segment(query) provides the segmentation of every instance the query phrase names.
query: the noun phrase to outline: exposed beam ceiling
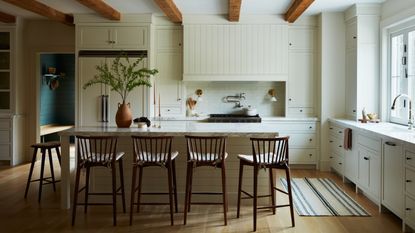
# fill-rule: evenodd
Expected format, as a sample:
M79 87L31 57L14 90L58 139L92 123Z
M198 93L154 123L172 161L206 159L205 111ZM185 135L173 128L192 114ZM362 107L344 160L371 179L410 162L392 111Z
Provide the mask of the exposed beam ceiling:
M239 20L240 15L241 7L242 0L229 0L228 13L228 20L234 22L238 22Z
M154 0L154 1L169 19L173 22L177 23L181 23L182 21L182 15L180 11L177 7L173 0Z
M105 1L99 0L76 0L80 3L95 11L108 19L113 20L120 20L121 16L120 12L113 8L109 5L104 2Z
M73 16L68 14L66 14L37 1L33 0L3 0L3 1L21 8L35 13L56 21L69 25L73 25Z
M0 22L7 23L15 23L16 19L16 17L12 15L2 12L0 12Z
M285 14L285 20L291 23L295 22L301 15L314 1L315 0L293 0L293 2L292 4Z

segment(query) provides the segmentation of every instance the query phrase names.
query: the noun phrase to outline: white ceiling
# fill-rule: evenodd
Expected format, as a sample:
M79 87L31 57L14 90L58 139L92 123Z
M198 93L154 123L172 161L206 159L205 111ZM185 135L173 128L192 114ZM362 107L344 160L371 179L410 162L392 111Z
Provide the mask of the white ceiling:
M176 4L183 14L226 14L228 9L228 0L174 0ZM292 0L242 0L241 14L284 14L292 2ZM150 13L163 14L153 1L153 0L105 0L105 2L122 13ZM355 3L381 3L387 0L315 0L313 4L307 10L304 14L311 15L329 11L343 11ZM37 0L40 2L66 13L92 13L93 11L74 0ZM0 0L0 11L14 15L29 18L41 18L43 17L4 2Z

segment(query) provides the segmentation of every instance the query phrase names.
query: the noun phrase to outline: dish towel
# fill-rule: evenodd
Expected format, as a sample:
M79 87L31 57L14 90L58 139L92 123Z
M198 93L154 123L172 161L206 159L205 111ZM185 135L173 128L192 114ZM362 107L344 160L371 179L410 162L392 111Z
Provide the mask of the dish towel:
M348 128L345 128L344 131L344 146L343 144L344 149L349 150L353 149L352 148L352 129Z

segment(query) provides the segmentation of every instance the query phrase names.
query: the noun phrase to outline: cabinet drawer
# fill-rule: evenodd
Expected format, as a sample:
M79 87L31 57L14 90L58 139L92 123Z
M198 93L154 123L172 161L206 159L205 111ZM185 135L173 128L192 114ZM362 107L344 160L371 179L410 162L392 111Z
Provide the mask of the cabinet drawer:
M343 140L337 138L331 137L329 140L330 149L331 151L335 151L338 154L342 155L344 154L343 141Z
M406 164L415 168L415 153L411 151L406 150L405 153L405 158Z
M415 171L414 171L410 169L405 169L405 188L406 192L412 195L415 195Z
M330 136L332 136L343 139L344 135L344 128L339 127L331 124L329 127L329 132Z
M8 129L6 130L10 129L11 125L11 121L7 119L5 120L0 120L0 129Z
M306 148L311 148L315 147L316 143L316 135L314 134L289 134L290 138L289 140L290 144L290 146Z
M415 200L407 196L405 198L405 216L406 222L410 224L412 226L410 227L415 227Z
M274 123L271 121L268 122L271 123L276 126L280 129L280 135L290 135L289 131L298 131L311 132L315 132L316 128L316 123L312 122L308 123L291 123L293 122L287 123Z
M374 139L369 137L363 136L365 135L358 134L358 143L363 146L367 148L371 149L375 151L380 151L381 147L381 141L379 140Z
M289 152L289 162L295 164L315 164L316 162L316 153L314 149L290 149Z
M10 160L10 145L4 145L0 144L0 160Z
M287 111L289 115L290 114L294 114L293 115L297 114L298 116L298 114L307 115L313 115L314 113L314 108L305 108L307 107L303 108L299 107L298 108L294 107L289 107Z
M339 155L335 156L334 156L333 160L332 167L333 168L339 173L342 175L343 175L344 167L344 157Z
M5 144L10 143L10 131L8 130L0 130L0 142L1 144Z
M161 114L163 116L180 115L182 112L180 107L162 107L160 108Z

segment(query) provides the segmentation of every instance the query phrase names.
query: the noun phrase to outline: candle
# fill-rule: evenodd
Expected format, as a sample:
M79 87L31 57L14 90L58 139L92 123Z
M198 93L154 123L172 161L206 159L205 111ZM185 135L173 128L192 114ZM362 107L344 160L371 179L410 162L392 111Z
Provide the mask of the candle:
M161 117L161 109L160 104L161 106L160 97L160 92L159 95L159 102L158 100L159 104L158 102L159 106L159 117Z

